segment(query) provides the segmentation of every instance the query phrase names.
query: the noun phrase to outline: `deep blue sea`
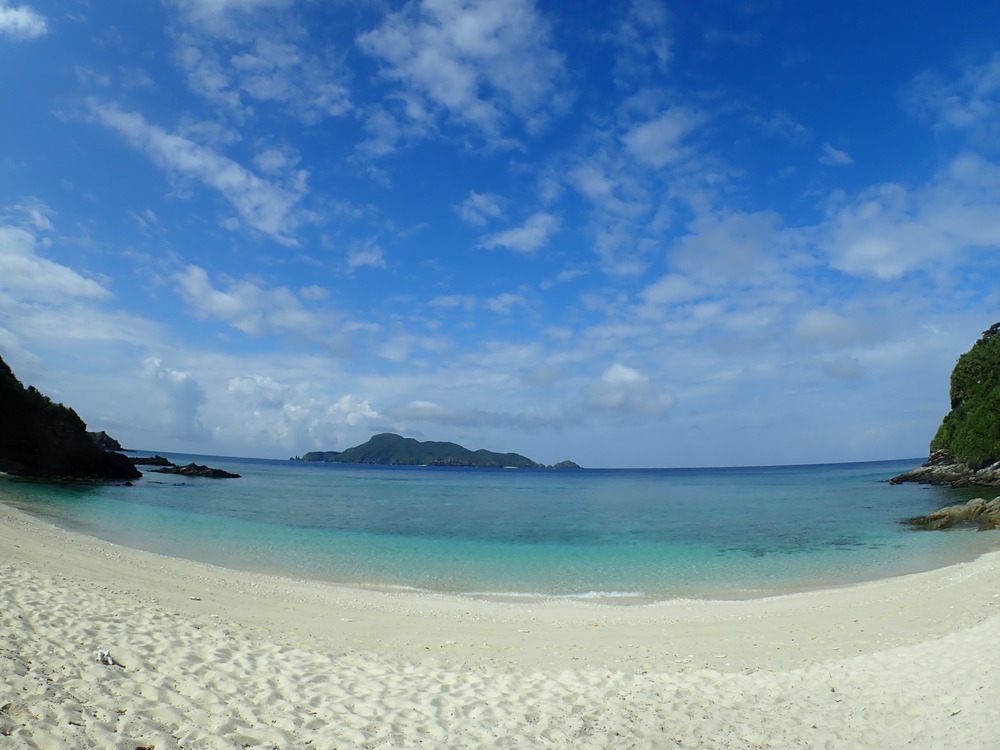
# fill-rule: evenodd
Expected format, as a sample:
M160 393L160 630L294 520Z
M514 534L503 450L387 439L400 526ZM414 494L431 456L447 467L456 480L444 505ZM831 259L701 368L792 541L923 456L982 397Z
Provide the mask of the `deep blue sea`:
M132 486L34 483L6 479L0 482L1 500L55 524L124 545L224 566L347 583L497 596L600 597L619 602L680 597L747 597L872 579L938 567L1000 547L1000 532L982 533L964 529L933 533L915 530L900 523L904 518L981 495L984 491L887 484L887 479L920 463L919 459L867 463L779 467L631 470L509 470L363 466L168 454L178 464L194 460L241 474L241 479L211 480L150 473Z

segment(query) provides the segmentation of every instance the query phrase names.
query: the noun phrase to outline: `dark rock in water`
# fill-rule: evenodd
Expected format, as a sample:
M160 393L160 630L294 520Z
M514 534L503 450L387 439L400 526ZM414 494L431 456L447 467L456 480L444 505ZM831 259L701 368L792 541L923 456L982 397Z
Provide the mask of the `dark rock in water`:
M98 432L90 432L88 433L97 445L104 450L119 451L123 450L121 444L114 438L109 435L104 431Z
M132 463L136 465L165 466L176 466L173 462L163 456L157 455L150 457L131 457Z
M219 469L193 463L183 466L172 465L167 467L151 470L158 473L164 473L198 477L215 478L239 478L241 475L232 473Z
M940 449L934 451L927 462L918 467L890 479L890 484L899 484L906 482L959 487L978 486L1000 486L1000 461L978 469L973 468L967 464L959 461L947 450Z
M957 524L970 523L976 524L980 530L991 530L1000 525L1000 496L989 501L979 498L974 499L965 504L945 507L927 515L914 517L907 520L909 524L932 530L947 529Z
M33 387L25 388L4 361L0 358L0 470L18 476L52 479L127 479L141 477L140 473L126 456L102 449L87 430L86 425L75 411L53 401Z

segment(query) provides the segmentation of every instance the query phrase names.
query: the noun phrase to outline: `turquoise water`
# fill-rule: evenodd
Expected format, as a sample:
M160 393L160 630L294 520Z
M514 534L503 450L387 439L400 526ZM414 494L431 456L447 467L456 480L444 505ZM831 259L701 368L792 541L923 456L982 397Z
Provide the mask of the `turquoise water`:
M916 460L817 466L648 470L493 470L362 466L171 455L177 464L195 460L242 474L242 479L212 480L147 473L134 486L45 484L7 480L0 485L0 499L51 522L120 544L225 566L349 583L488 595L635 598L751 596L865 580L937 567L1000 547L1000 535L961 530L933 534L904 527L901 519L976 496L976 491L910 485L890 486L884 480L920 462Z

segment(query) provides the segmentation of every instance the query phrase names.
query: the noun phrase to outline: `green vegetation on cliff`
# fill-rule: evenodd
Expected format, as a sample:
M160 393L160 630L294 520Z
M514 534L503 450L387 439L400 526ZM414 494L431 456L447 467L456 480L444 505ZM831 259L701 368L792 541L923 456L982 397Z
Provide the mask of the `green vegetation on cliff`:
M53 401L33 387L24 388L7 364L0 357L0 470L15 475L45 478L133 478L142 476L125 456L103 450L87 431L85 424L75 411Z
M514 453L496 453L485 450L472 451L452 442L419 441L390 433L374 435L369 441L341 452L327 451L317 451L304 454L301 460L343 463L481 467L540 467L542 466L521 455Z
M996 323L987 330L968 352L959 357L951 376L951 410L945 417L931 443L931 450L947 450L960 462L978 469L1000 461L1000 323Z

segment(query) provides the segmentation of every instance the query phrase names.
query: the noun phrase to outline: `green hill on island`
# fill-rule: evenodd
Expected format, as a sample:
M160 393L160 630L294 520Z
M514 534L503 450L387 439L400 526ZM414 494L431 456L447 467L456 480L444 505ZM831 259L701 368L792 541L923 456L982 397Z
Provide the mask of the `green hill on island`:
M87 432L86 425L75 411L53 401L33 387L25 388L5 362L0 357L0 470L14 475L43 478L129 479L141 476L128 458L121 454L104 450L97 442L105 438Z
M497 453L482 449L474 451L452 442L420 441L390 433L382 433L374 436L365 443L342 451L315 451L304 454L299 460L344 463L427 466L545 468L544 466L516 453ZM561 462L560 466L577 466L571 462Z
M951 376L950 389L951 410L945 417L931 443L931 451L946 450L959 462L978 470L1000 460L1000 322L987 329L971 349L959 358Z

